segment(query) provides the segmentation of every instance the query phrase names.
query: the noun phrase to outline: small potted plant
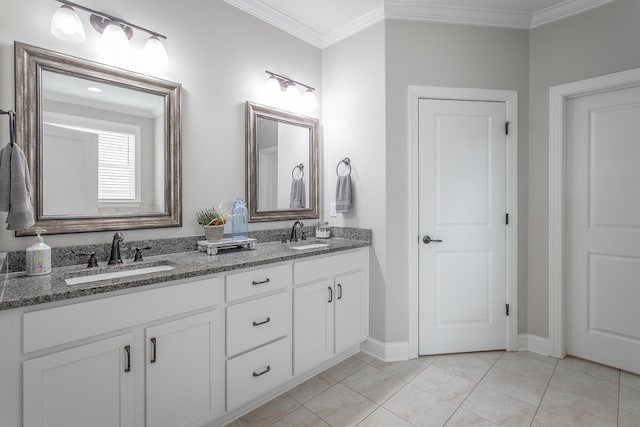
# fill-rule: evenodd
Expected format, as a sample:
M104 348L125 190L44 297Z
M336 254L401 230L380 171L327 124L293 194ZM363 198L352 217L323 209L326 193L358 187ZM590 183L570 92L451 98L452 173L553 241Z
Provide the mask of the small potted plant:
M206 208L199 210L196 214L197 223L203 226L205 236L208 242L216 242L222 239L224 234L224 226L226 223L230 213L222 207L222 203L216 207Z

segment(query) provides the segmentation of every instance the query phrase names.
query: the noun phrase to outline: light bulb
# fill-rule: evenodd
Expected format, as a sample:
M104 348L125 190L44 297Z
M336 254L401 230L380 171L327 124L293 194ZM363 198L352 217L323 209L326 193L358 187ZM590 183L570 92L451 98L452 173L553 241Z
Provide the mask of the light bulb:
M270 76L267 80L265 85L266 89L269 94L276 94L281 90L280 85L280 84L275 76Z
M287 86L287 87L285 92L287 97L290 101L291 102L296 102L300 94L295 84L291 83Z
M309 108L317 108L318 104L317 99L313 90L309 89L307 89L307 90L303 96L303 98L305 105Z
M145 44L144 49L144 58L147 65L155 67L166 67L168 64L168 55L165 48L163 44L157 36L152 35Z
M124 31L118 23L111 21L104 30L101 39L101 47L105 55L110 59L119 62L123 62L128 58L129 43L128 39Z
M52 34L60 39L72 42L81 42L85 41L86 37L83 25L78 15L70 5L63 4L55 13L52 19L51 26L51 30Z

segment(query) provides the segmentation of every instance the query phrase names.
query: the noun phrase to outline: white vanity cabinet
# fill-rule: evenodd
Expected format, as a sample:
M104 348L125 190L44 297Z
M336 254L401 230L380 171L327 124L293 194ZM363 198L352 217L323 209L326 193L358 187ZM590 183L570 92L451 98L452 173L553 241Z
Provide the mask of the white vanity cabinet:
M334 255L294 263L294 370L294 374L298 375L337 355L357 346L368 337L368 251L355 251L342 254Z
M23 423L25 427L148 426L158 427L167 426L199 425L198 420L210 419L220 415L223 409L224 389L218 384L223 384L222 317L217 304L221 304L222 287L220 278L210 278L184 284L26 313L23 318L25 352L46 350L50 345L61 346L74 342L94 341L26 360L23 364ZM94 338L124 329L128 332L99 340ZM55 330L65 331L52 335Z

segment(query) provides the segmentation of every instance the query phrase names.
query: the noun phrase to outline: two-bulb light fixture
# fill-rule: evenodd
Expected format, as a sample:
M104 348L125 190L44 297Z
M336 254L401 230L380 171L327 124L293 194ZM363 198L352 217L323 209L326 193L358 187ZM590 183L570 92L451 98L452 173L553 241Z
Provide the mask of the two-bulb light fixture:
M318 104L315 92L315 88L278 74L269 71L265 71L269 76L269 77L266 83L267 89L270 93L284 92L285 95L289 104L296 104L301 102L308 108L316 108ZM302 95L299 86L304 92Z
M148 66L165 67L168 63L168 56L161 39L167 39L164 35L130 23L120 18L65 0L54 0L63 4L55 13L52 19L51 26L51 33L61 39L67 41L80 43L85 41L86 37L83 23L74 8L82 10L90 13L90 23L95 30L102 34L100 45L106 55L112 58L122 58L127 56L129 49L129 41L133 35L133 28L148 33L150 37L145 44L143 55Z

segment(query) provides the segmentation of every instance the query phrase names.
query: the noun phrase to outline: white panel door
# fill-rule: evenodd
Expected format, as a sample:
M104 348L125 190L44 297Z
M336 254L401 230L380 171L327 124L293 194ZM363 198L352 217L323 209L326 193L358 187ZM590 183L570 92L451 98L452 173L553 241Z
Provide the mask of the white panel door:
M148 328L144 331L147 345L146 410L146 425L155 427L183 425L213 411L214 401L213 391L214 371L212 346L220 344L214 341L216 328L221 327L216 324L215 310L202 314L193 316Z
M640 299L640 88L636 87L574 98L567 102L567 173L566 178L567 234L566 238L567 284L567 353L576 356L635 372L640 373L640 313L638 306Z
M362 321L363 301L362 297L363 287L363 275L360 271L352 274L335 277L335 354L339 354L358 345L367 338L362 333L363 329Z
M134 370L143 368L131 366L129 356L131 355L133 334L126 334L120 336L81 346L25 361L23 365L23 380L24 394L23 423L24 427L102 427L127 426L134 427Z
M502 349L506 348L506 243L505 204L506 140L505 131L506 110L504 102L489 102L421 99L419 103L419 225L420 232L419 269L419 349L420 355Z

